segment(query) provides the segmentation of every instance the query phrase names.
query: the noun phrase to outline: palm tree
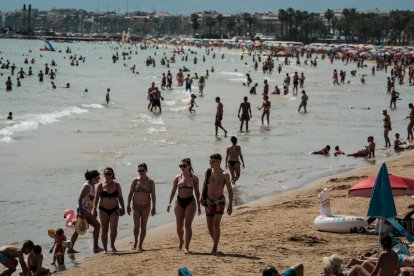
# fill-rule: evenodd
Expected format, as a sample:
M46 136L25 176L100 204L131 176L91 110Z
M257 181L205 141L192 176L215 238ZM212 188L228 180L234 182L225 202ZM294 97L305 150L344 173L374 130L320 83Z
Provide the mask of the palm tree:
M216 19L218 23L219 33L221 39L222 31L222 26L223 16L222 14L218 14L216 17Z
M284 37L284 34L288 35L287 34L287 29L288 15L285 9L279 9L279 13L278 16L279 20L281 23L281 37ZM284 29L286 28L286 33L284 33Z
M236 25L236 18L233 16L229 16L231 17L227 18L226 23L227 30L229 34L229 37L233 36L232 35L232 31Z
M193 13L192 15L191 13L190 20L191 18L192 27L194 34L195 34L198 29L199 29L200 25L198 21L199 17L198 14Z
M214 26L216 21L210 16L207 16L206 19L205 24L206 22L206 27L207 25L209 29L209 33L211 36L212 32L212 26Z
M330 25L334 16L334 13L332 9L327 9L324 14L324 15L328 22L328 26Z
M295 20L296 13L294 9L290 7L290 8L287 9L288 17L288 23L289 29L288 34L288 38L291 39L291 37L292 27Z

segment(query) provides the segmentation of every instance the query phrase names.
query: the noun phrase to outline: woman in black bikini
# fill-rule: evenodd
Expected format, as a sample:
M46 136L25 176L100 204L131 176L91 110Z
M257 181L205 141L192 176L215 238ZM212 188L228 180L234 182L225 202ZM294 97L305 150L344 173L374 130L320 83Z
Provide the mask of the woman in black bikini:
M181 174L176 176L173 183L173 187L170 196L167 211L168 213L170 210L172 201L178 188L178 193L174 208L175 214L176 216L177 232L179 239L179 244L178 248L181 252L183 245L185 246L185 253L189 254L189 246L192 236L192 224L197 208L198 212L198 215L201 215L199 184L199 178L193 174L193 170L190 158L184 158L179 166L183 170ZM185 229L185 241L184 238L184 227ZM194 191L195 193L195 199L194 196Z
M154 216L156 212L156 202L155 185L154 181L147 176L147 165L144 163L138 165L139 177L135 178L132 183L128 197L127 212L129 216L131 213L131 200L132 202L133 213L134 223L134 242L132 248L134 251L137 248L138 236L140 232L140 236L138 248L139 252L143 251L142 245L146 235L146 230L148 218L150 214Z
M115 179L115 175L113 169L108 167L104 171L105 181L100 183L97 187L95 197L93 214L96 218L97 214L97 207L99 202L99 217L100 219L102 232L101 233L101 239L105 254L107 252L108 232L110 227L110 239L112 251L115 252L117 251L114 244L117 234L117 229L119 217L125 214L124 201L120 184L114 181ZM121 209L119 209L119 204L121 205Z

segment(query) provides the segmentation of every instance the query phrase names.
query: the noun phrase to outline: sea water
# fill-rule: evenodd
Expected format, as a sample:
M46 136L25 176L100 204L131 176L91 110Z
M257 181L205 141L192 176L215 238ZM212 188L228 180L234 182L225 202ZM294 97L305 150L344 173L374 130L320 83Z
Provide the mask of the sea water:
M171 58L173 47L143 50L135 46L110 43L54 43L55 48L63 52L39 52L43 45L41 41L11 40L1 39L0 44L2 62L8 60L17 67L12 80L15 85L17 74L21 67L28 73L28 66L32 66L34 76L23 78L21 87L14 86L12 92L6 92L4 84L11 70L0 70L0 152L0 207L2 220L0 224L0 245L19 242L31 238L35 243L46 244L51 242L46 229L63 227L69 237L72 229L65 227L63 214L66 209L75 209L86 169L98 169L101 173L106 166L113 167L126 201L132 180L137 176L137 164L144 162L148 164L148 175L156 181L157 215L149 218L149 228L174 221L174 214L165 212L173 180L180 171L178 165L183 158L191 157L195 173L202 181L204 172L209 166L209 154L221 153L224 159L229 140L219 129L219 138L214 137L214 124L216 108L215 97L219 96L224 106L223 126L228 130L228 135L238 137L246 165L235 189L235 205L245 204L253 200L301 187L321 177L331 175L369 164L365 158L333 157L333 151L335 144L348 153L356 151L366 143L367 136L374 135L377 146L376 161L395 154L393 150L384 149L382 110L388 107L390 97L386 92L386 72L379 72L371 78L371 66L358 71L357 77L351 77L349 71L356 68L355 64L345 66L342 62L319 61L318 67L292 65L283 68L282 73L269 75L254 71L251 57L246 56L241 60L239 51L222 50L215 49L216 58L206 54L204 49L196 49L198 62L195 66L191 53L188 62L181 61L180 55L169 69L174 79L173 90L163 90L162 114L147 111L147 90L153 81L160 87L161 77L168 69L159 63L163 54ZM267 78L272 91L275 85L281 86L286 72L292 76L295 71L306 75L305 89L309 97L307 114L297 113L301 95L271 96L270 127L262 127L258 108L262 103L263 80ZM211 71L203 95L196 98L196 112L189 114L190 94L176 85L175 75L183 65L191 70L190 74L205 75L206 70ZM397 102L398 108L390 112L393 130L389 133L391 140L396 130L405 138L407 121L408 103L414 101L409 86L396 86L403 99ZM253 117L249 123L249 133L239 133L238 108L244 96L248 96L252 106ZM46 63L58 72L55 81L57 89L52 89L48 75L41 84L36 76ZM120 218L118 239L132 236L133 223L132 217L126 215ZM334 69L347 71L347 85L332 86L332 73ZM242 85L249 71L254 82L259 82L258 95L249 95L249 88ZM330 156L310 155L311 151L318 150L328 144L332 147ZM79 66L70 66L69 55L83 56L86 62L79 61ZM147 56L155 57L156 67L145 66ZM106 88L111 88L109 105L105 103ZM132 52L131 59L123 60L121 52ZM366 85L361 84L358 77L367 73ZM111 56L119 51L119 59L114 65ZM25 57L35 59L35 64L24 64ZM9 111L13 112L13 121L5 120ZM193 93L198 94L196 79L193 85ZM138 73L133 74L130 69L135 64ZM90 233L82 237L85 242L91 237ZM57 64L56 68L50 65L52 58ZM68 46L72 54L64 53ZM70 83L70 88L65 89L66 83ZM201 61L204 54L207 62ZM276 66L283 61L275 61Z

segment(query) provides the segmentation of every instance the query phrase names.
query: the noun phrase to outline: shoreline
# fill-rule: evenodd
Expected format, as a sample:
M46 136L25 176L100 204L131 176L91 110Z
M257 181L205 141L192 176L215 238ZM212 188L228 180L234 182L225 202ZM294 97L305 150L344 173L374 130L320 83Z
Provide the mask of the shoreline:
M320 232L313 228L313 219L319 215L320 206L317 194L321 187L335 187L331 194L331 203L332 213L362 216L366 216L369 199L351 197L347 195L348 188L364 178L376 175L382 162L386 162L390 173L414 178L412 159L414 152L407 152L402 154L377 161L375 165L368 165L345 172L321 178L308 184L303 187L272 196L259 199L237 207L231 216L224 215L222 222L222 235L218 250L224 253L219 256L210 256L211 242L205 223L205 218L203 214L193 222L193 238L190 247L192 254L188 255L176 250L178 239L175 232L175 222L165 224L149 230L144 245L145 250L142 254L128 250L106 255L102 254L86 256L78 267L60 273L64 275L77 275L81 272L96 275L104 272L113 275L124 275L128 273L154 275L167 275L176 274L178 268L186 265L194 275L259 275L265 266L271 263L281 270L301 261L305 266L305 275L319 275L323 270L322 257L336 253L345 256L345 264L352 258L368 252L377 250L377 236L360 234L340 234ZM395 197L396 205L400 215L413 200L409 197ZM131 237L117 241L119 248L129 248Z

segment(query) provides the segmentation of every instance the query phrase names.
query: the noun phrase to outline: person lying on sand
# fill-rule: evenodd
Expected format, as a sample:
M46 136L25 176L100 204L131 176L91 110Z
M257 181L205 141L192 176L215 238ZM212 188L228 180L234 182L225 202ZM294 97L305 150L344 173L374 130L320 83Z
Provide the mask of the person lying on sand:
M281 273L279 273L277 269L273 266L267 266L263 271L263 276L303 276L304 274L304 268L303 264L299 263L288 268L284 271Z
M365 156L371 157L375 157L375 147L374 138L373 136L369 136L367 139L367 141L368 143L358 151L351 154L346 155L348 156L361 157L367 157Z

